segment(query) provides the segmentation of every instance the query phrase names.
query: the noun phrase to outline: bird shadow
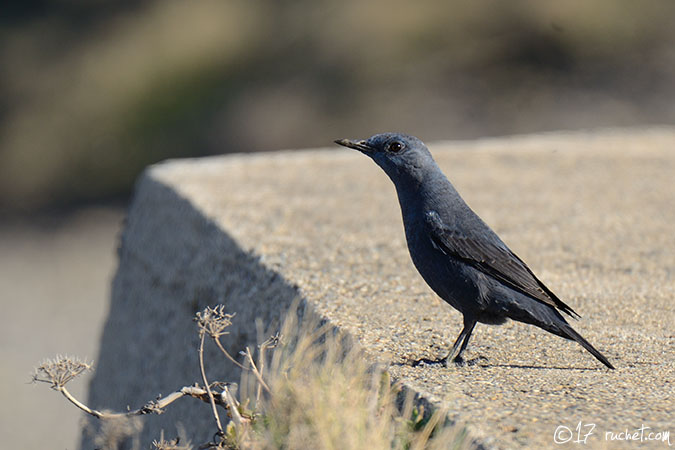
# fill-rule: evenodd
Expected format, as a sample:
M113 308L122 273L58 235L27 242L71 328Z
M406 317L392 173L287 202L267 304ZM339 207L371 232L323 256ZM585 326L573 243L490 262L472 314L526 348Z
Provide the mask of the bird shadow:
M459 359L448 360L447 358L431 359L426 358L414 359L407 359L404 361L396 363L392 363L392 365L418 367L430 367L439 366L444 367L453 366L460 367L480 365L479 363L483 361L487 362L487 358L480 356L469 360Z
M433 367L437 366L444 367L449 367L454 366L458 368L476 366L484 368L499 368L522 369L578 371L582 372L589 371L601 371L605 368L599 367L577 367L549 366L529 364L496 364L489 363L487 358L483 356L479 356L470 360L466 360L459 364L455 364L452 362L448 362L442 359L433 360L425 358L417 359L411 359L391 364L395 366L426 367Z
M527 364L482 364L481 367L497 367L501 368L524 369L547 370L554 370L577 371L600 371L604 369L600 367L574 367L552 366L529 365Z

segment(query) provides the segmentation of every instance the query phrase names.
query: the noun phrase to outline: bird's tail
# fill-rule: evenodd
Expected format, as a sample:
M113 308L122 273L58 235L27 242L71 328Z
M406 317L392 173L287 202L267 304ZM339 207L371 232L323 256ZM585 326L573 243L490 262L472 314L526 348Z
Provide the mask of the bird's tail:
M572 328L569 324L565 323L565 324L559 327L561 332L567 336L562 336L573 340L577 342L597 359L610 369L615 369L615 367L609 362L607 358L596 349L584 338Z
M510 318L535 325L547 331L567 339L576 341L597 359L610 369L615 369L609 360L596 349L584 338L572 328L562 315L558 311L551 307L522 296L513 297L516 300L522 300L522 302L512 302L508 305L512 307L518 306L510 313Z
M509 292L507 296L503 296L501 305L507 310L508 315L511 319L534 325L563 338L576 341L597 359L610 369L614 369L614 366L596 349L584 338L572 328L562 315L553 307L526 296Z

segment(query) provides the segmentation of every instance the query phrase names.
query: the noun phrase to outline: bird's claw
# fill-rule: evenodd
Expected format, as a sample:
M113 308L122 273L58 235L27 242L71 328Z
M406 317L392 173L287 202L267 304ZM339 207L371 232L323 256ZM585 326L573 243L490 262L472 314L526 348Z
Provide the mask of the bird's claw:
M423 358L416 360L412 360L411 363L412 367L431 366L437 365L441 365L443 367L447 367L447 358L438 359L434 360L425 358Z

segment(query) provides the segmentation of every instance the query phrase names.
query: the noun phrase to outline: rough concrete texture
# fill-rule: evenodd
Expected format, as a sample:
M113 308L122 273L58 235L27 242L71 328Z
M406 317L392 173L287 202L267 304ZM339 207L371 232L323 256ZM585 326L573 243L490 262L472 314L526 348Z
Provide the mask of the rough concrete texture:
M90 399L95 407L133 407L158 394L198 380L195 327L190 318L206 304L222 303L238 314L228 343L233 350L255 340L253 318L272 322L297 293L333 324L354 335L372 357L391 361L391 373L433 404L447 406L454 417L469 424L472 435L488 447L554 447L554 432L562 425L575 434L580 421L582 436L595 424L586 444L600 447L633 446L635 442L606 441L606 433L650 427L647 432L674 431L674 371L675 224L675 129L661 129L552 134L429 145L441 167L469 203L554 292L584 317L573 326L610 359L618 370L608 371L579 346L529 326L511 322L499 328L478 324L465 358L488 358L474 367L410 367L406 359L443 356L461 329L461 316L432 293L410 263L393 186L379 168L364 156L344 149L236 156L166 162L150 168L140 180L120 249L120 266L113 287L112 303ZM186 399L182 408L170 408L166 415L147 419L143 440L158 437L160 425L170 433L177 419L197 431L196 443L214 431L206 408ZM652 440L641 445L662 446ZM563 428L559 439L569 439Z

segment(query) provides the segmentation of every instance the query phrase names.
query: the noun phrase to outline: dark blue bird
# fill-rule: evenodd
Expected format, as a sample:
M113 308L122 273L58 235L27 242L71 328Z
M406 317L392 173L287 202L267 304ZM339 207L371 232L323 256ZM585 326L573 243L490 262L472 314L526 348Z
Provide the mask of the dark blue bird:
M528 267L464 201L437 165L425 144L415 137L396 133L383 133L364 140L335 140L337 144L358 150L373 159L386 173L395 185L402 213L407 243L413 263L428 285L444 300L463 314L464 326L447 357L437 361L444 364L459 350L453 361L459 364L464 363L461 355L467 345L476 323L501 324L510 319L534 325L554 334L577 342L607 367L614 368L608 360L570 326L561 313L577 318L578 314L562 301L536 277ZM422 358L419 362L433 362Z

